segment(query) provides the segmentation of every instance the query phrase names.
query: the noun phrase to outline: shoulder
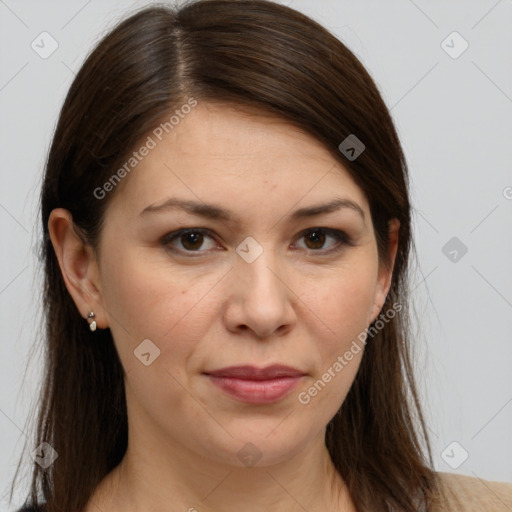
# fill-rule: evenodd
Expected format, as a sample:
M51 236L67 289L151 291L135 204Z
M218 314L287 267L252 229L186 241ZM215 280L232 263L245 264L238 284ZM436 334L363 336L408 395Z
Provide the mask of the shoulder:
M438 497L438 499L432 512L450 512L454 510L461 512L478 512L482 511L493 512L508 512L512 511L512 483L498 482L481 479L481 478L442 472L438 472L437 475L439 479L441 493Z
M38 507L40 508L30 506L26 506L22 508L15 512L45 512L45 504L43 504Z

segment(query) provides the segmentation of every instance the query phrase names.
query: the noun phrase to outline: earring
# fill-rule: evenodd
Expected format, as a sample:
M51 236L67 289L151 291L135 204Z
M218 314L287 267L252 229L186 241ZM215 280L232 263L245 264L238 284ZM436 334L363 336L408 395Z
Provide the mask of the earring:
M93 320L89 324L90 331L95 331L97 327L96 321L94 320L95 316L94 311L93 313L92 311L88 313L87 318Z

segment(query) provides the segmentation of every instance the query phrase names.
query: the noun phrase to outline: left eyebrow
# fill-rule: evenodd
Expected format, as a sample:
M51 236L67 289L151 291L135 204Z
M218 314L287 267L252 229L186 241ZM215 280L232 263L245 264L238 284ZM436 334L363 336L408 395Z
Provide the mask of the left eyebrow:
M351 209L357 212L362 218L364 222L365 218L365 214L363 209L358 204L351 200L340 198L339 199L335 199L326 204L310 206L298 209L291 215L291 219L294 220L310 217L322 214L330 213L342 209Z
M159 204L157 202L146 207L140 212L139 217L150 212L157 212L177 208L182 209L191 214L211 219L236 222L240 221L233 213L226 209L217 205L189 200L183 200L176 198L170 198ZM365 214L363 209L355 202L349 199L343 198L337 198L325 204L314 205L297 209L289 216L291 220L303 219L344 209L350 209L356 212L365 220Z

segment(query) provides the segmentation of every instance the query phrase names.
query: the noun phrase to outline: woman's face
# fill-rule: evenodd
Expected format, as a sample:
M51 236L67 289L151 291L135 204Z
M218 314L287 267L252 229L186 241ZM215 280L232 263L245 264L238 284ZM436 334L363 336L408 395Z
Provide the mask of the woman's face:
M364 195L345 169L316 140L278 119L244 114L228 106L199 103L171 132L153 146L118 187L107 210L100 243L98 286L104 311L96 311L100 326L103 319L110 327L125 373L130 431L161 451L164 443L211 459L241 466L256 458L259 465L273 464L297 454L324 434L325 427L343 402L358 369L363 350L355 351L353 343L376 317L388 291L390 272L380 267L369 207ZM236 366L251 366L261 370L271 365L285 365L296 372L268 374L255 383L255 375L226 371L215 378L214 371ZM346 202L321 213L313 211L340 200Z

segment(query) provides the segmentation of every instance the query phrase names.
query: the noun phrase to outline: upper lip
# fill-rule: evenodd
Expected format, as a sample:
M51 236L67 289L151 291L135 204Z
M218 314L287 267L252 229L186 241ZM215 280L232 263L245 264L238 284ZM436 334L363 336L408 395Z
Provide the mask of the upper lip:
M233 366L205 372L208 375L216 377L235 378L247 380L268 380L285 377L296 377L306 375L301 370L287 366L278 364L274 364L263 368L259 368L251 365Z

